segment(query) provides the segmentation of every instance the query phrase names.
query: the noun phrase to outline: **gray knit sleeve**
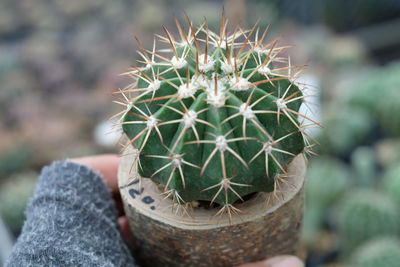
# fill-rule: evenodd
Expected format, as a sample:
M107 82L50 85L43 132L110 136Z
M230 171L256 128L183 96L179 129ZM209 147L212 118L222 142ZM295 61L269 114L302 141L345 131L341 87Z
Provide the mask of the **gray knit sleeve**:
M135 266L129 251L122 239L117 222L117 213L110 194L101 178L98 174L86 167L72 162L56 162L43 169L34 195L26 211L27 219L23 227L22 232L15 246L6 266L131 266Z

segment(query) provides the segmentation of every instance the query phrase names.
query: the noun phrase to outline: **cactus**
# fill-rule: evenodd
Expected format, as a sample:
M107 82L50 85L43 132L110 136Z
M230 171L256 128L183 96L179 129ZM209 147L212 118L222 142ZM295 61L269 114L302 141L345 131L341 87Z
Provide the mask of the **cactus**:
M346 86L341 89L339 95L344 103L340 105L347 105L356 108L360 108L364 110L370 118L371 122L376 121L385 133L390 136L396 137L400 137L400 122L398 114L399 112L399 98L400 94L398 89L398 85L400 81L400 62L395 62L381 69L373 69L365 73ZM357 88L357 90L350 90L353 88Z
M142 58L143 67L135 67L127 73L136 80L131 86L117 92L124 98L118 102L126 108L118 114L123 130L130 140L125 148L133 145L137 158L137 168L141 177L150 178L156 183L162 185L166 193L174 198L178 204L194 201L205 201L218 204L227 209L233 208L233 203L254 192L272 192L278 180L284 176L287 166L295 156L303 152L310 145L304 134L304 128L316 122L297 112L305 97L294 81L302 66L291 66L290 59L282 58L281 51L286 47L277 47L277 41L263 45L267 30L260 32L256 25L249 31L237 30L229 36L224 16L222 13L220 33L216 34L209 29L206 21L196 29L188 18L187 34L180 22L176 22L181 41L175 40L169 31L164 27L167 36L159 36L161 42L167 43L169 47L158 52L154 41L152 50L145 50L139 42L139 53ZM172 57L163 54L167 49Z
M373 120L365 109L358 107L345 106L339 110L330 111L326 116L324 122L325 130L322 135L321 145L322 144L327 147L328 151L340 155L347 155L352 149L361 144L366 140L372 129L373 124Z
M310 167L307 174L306 191L306 206L304 220L303 235L306 241L312 243L316 234L320 229L324 218L328 212L330 207L344 194L349 186L349 172L345 165L336 159L327 157L321 157L323 158L313 159L310 163Z
M383 191L396 202L397 206L400 211L400 164L397 163L392 166L387 167L389 168L385 171L383 178Z
M338 230L343 244L342 246L344 255L351 253L355 248L365 242L374 238L386 235L398 235L400 228L400 219L399 212L394 202L388 197L378 192L366 190L352 192L341 204L338 219Z
M395 267L399 266L400 258L400 242L398 239L391 237L384 237L368 242L357 249L354 254L350 257L349 266L356 267L375 267L379 266L384 267Z
M398 85L400 81L400 62L395 62L381 69L372 69L354 80L349 86L341 90L342 96L349 106L354 106L361 107L368 111L370 111L372 116L375 116L374 112L377 112L381 105L381 102L385 102L392 91L397 91ZM356 87L358 90L349 90Z

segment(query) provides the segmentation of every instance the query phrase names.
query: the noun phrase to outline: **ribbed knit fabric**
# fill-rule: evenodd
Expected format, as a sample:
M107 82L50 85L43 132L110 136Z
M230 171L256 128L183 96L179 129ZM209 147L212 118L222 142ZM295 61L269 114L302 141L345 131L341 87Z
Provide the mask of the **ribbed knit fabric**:
M133 259L118 230L117 217L117 212L109 192L99 174L82 165L65 161L55 163L43 169L34 195L26 210L27 219L24 225L20 236L6 265L11 267L32 266L135 266Z

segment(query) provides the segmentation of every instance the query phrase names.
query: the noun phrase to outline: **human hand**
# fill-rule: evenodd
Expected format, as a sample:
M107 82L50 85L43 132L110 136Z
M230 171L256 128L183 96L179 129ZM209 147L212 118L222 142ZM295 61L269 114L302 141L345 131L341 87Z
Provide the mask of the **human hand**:
M294 256L288 255L282 255L271 258L270 258L264 261L249 263L238 266L239 267L304 267L304 265L302 261L298 258Z
M119 213L118 221L122 235L128 243L133 243L134 241L133 234L131 233L127 218L123 210L122 202L118 186L118 181L117 177L120 158L116 155L112 154L106 154L104 155L100 155L71 159L70 161L83 165L84 165L101 174L105 183L112 193L112 195ZM288 255L281 255L262 261L244 264L237 267L303 267L304 265L300 259L294 256Z
M79 158L70 159L70 161L86 166L102 175L102 177L108 188L110 189L119 214L118 215L118 223L123 237L127 242L132 243L134 239L129 226L127 217L124 212L121 198L118 186L118 168L120 159L117 155L113 154L106 154L102 155L98 155Z

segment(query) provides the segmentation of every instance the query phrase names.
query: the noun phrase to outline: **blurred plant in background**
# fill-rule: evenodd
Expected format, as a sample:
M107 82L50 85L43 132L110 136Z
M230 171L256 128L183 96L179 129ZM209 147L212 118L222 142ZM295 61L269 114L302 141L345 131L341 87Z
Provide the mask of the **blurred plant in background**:
M207 17L210 28L216 27L222 4L232 24L241 23L244 28L260 18L260 26L271 24L272 38L282 37L282 42L294 45L290 53L293 64L309 62L308 70L301 79L311 96L309 107L303 110L324 125L324 130L308 132L321 144L316 148L321 157L311 158L308 178L304 238L308 253L307 265L311 266L342 263L358 266L392 266L390 262L397 262L400 235L395 225L390 229L391 239L381 236L387 233L374 226L375 219L364 219L358 233L353 233L350 226L365 214L382 213L387 220L383 223L395 222L400 209L400 39L398 32L400 25L400 2L395 0L327 0L323 1L301 0L232 0L218 1L170 0L138 1L120 0L51 1L41 0L1 0L0 8L0 215L17 236L23 221L23 210L30 195L40 168L52 160L95 153L117 152L116 137L112 133L112 123L106 121L119 107L111 105L111 92L118 88L124 88L130 81L118 76L135 62L135 35L144 43L153 43L148 37L163 30L158 25L173 25L175 16L182 19L184 10L197 24ZM379 196L362 201L358 194ZM356 246L348 238L358 236L358 240ZM347 220L346 213L352 213L351 219Z
M9 225L9 227L13 234L17 235L22 227L25 216L24 212L26 204L33 193L35 187L37 175L39 175L35 172L26 172L11 176L7 181L3 183L0 189L0 213L5 222Z

